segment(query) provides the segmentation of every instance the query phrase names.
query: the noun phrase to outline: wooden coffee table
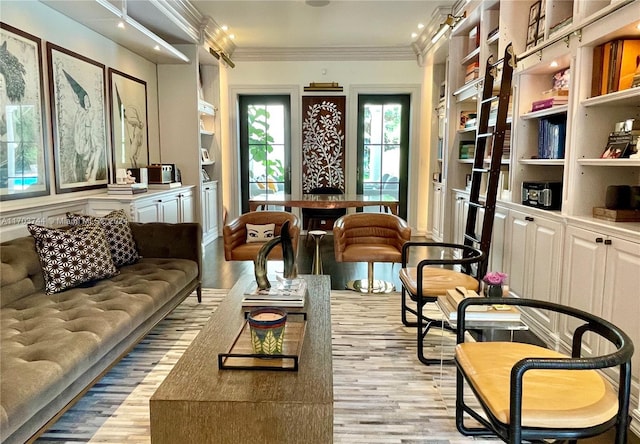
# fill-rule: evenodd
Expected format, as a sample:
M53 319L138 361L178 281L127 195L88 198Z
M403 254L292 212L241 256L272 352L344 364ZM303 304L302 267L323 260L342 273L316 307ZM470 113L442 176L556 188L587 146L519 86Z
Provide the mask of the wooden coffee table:
M307 322L298 371L240 370L218 370L218 353L226 353L244 322L244 310L241 304L245 287L253 280L253 276L246 276L235 285L150 400L151 443L176 443L180 442L205 443L328 443L333 441L333 389L329 275L301 276L307 280L308 288L307 300L304 309L288 309L307 311Z

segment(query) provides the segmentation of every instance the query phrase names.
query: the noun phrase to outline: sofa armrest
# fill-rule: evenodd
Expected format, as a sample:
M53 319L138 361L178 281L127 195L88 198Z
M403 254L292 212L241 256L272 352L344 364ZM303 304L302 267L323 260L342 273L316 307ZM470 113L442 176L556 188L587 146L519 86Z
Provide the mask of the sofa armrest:
M196 223L180 223L176 224L164 223L143 223L129 222L137 245L139 254L143 257L156 258L176 258L194 260L198 265L198 278L200 281L202 274L202 230L200 224Z

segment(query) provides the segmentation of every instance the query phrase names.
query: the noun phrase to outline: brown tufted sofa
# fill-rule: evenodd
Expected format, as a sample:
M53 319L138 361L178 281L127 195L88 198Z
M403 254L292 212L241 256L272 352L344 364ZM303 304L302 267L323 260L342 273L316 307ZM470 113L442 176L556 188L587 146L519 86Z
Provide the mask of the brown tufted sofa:
M120 267L119 274L111 278L89 283L52 295L45 294L43 274L32 237L23 237L0 244L2 262L0 278L0 430L3 443L22 443L43 430L145 336L147 332L195 290L200 302L201 264L201 229L199 224L130 223L141 259L136 264Z

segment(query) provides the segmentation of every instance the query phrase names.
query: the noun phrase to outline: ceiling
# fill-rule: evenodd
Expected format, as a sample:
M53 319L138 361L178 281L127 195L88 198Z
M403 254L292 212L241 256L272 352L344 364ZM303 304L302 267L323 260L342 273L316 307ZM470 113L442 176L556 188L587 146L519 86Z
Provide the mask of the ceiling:
M204 15L210 15L218 24L229 26L228 33L235 34L235 43L238 49L247 48L287 48L388 47L404 47L409 48L412 41L411 32L419 32L418 23L426 24L430 20L433 10L439 5L446 2L418 0L376 0L372 1L356 0L332 0L328 5L320 7L311 6L302 0L272 1L261 1L239 0L232 1L212 0L191 0L192 4Z
M39 0L130 49L158 63L179 60L171 53L172 45L197 41L202 19L211 18L206 24L207 29L215 29L217 38L225 39L232 33L236 38L223 50L235 60L308 60L381 59L415 59L416 53L411 44L417 40L410 34L423 32L422 41L431 28L424 32L417 27L421 23L428 26L439 20L443 7L449 11L453 2L448 0L332 0L328 2L315 0L44 0ZM156 34L168 44L168 51L152 52L148 43L149 38L130 26L123 31L114 27L120 16L124 16ZM311 3L329 3L324 6L312 6ZM226 32L220 30L221 25L229 26ZM189 17L181 17L185 12Z

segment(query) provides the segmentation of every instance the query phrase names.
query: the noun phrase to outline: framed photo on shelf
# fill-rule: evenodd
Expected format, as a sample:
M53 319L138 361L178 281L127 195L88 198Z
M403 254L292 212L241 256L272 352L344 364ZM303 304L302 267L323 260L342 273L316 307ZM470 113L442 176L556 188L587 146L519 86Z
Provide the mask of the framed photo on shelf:
M533 22L535 23L529 25L527 35L526 45L526 49L530 49L531 47L535 46L536 42L537 34L537 22Z
M47 41L49 87L50 89L56 192L61 193L106 187L108 179L109 162L106 123L107 117L105 65L51 43Z
M0 163L0 175L3 179L0 183L0 201L49 195L49 183L47 153L45 146L45 109L42 64L42 44L39 38L4 23L0 22L0 44L3 54L2 61L4 82L0 92L0 118L4 132L2 144L4 157Z
M109 67L108 73L110 89L110 95L109 99L112 131L113 159L113 170L120 168L136 168L143 167L149 164L147 105L147 95L146 82Z
M601 158L604 159L623 158L627 155L627 151L629 147L629 142L615 142L607 145L607 146L601 155Z
M537 1L530 7L529 18L529 25L535 24L538 20L540 16L541 6L541 2Z
M210 159L209 151L206 149L200 149L201 153L201 158L202 162L208 163L211 162L211 157Z

